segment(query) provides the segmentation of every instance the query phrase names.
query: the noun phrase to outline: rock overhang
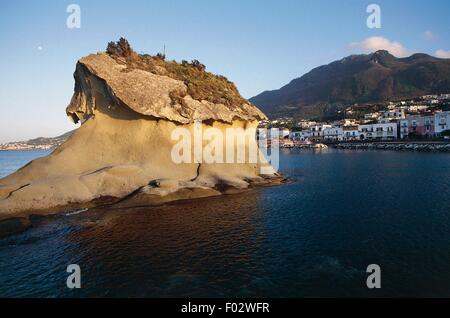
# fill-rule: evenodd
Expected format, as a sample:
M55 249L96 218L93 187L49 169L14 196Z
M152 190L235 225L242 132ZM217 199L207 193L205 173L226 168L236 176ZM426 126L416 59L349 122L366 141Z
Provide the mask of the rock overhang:
M107 53L97 53L82 58L78 61L75 73L75 93L66 111L69 116L76 120L79 114L87 111L87 107L95 107L96 101L92 99L93 93L88 76L92 76L102 81L106 87L105 93L109 95L109 98L122 106L126 106L137 114L153 118L169 120L181 124L189 124L196 120L207 121L219 121L231 124L234 120L251 121L259 121L267 118L257 107L248 102L230 106L219 103L214 103L204 100L198 100L189 95L186 84L182 81L163 75L156 74L140 69L127 69L126 65L119 63ZM174 92L180 92L183 96L181 103L174 103L170 95Z

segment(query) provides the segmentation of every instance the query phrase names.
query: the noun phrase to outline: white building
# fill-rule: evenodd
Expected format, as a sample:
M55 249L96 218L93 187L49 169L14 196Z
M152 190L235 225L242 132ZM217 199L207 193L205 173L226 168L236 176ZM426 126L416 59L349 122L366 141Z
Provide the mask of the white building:
M368 113L364 115L364 119L367 120L377 120L380 116L381 114L378 112L374 112L372 113Z
M354 119L344 119L342 122L343 125L346 126L357 125L358 123L358 121Z
M437 99L439 95L425 95L421 97L423 98L421 99L428 100L433 99Z
M381 118L383 119L394 120L403 119L405 118L405 114L404 110L400 109L392 109L394 110L385 111L381 114Z
M307 129L312 126L317 124L317 122L313 121L306 120L302 120L297 123L297 126L302 129Z
M435 113L434 125L435 125L434 129L434 133L438 135L440 135L443 131L448 130L450 129L450 111L445 111L443 112L439 112Z
M429 106L425 105L411 105L409 106L408 107L408 111L412 112L416 112L425 111L429 109Z
M308 141L311 135L311 133L309 129L303 129L305 130L295 131L291 132L289 135L289 139L299 142L304 142Z
M326 124L318 124L316 125L312 125L314 126L310 127L310 134L311 132L310 139L313 141L318 141L323 140L323 130L327 128L331 128L333 126Z
M279 132L279 136L280 138L284 138L290 135L290 130L286 128L282 129L280 129Z
M323 130L323 139L327 141L339 141L343 140L343 127L333 126L331 127L325 127Z
M343 135L342 139L348 141L354 140L358 140L358 125L346 125L342 127L343 131Z
M377 124L358 125L359 140L372 140L376 139L383 140L389 140L397 138L397 123L375 123Z

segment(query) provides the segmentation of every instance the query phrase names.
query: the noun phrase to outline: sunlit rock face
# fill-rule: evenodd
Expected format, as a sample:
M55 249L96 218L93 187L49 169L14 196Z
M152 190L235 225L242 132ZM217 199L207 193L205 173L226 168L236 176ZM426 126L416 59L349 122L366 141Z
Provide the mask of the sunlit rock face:
M106 89L108 92L101 92L103 96L107 97L107 101L102 100L102 103L106 102L110 105L122 105L141 115L150 116L156 119L163 119L182 124L192 123L193 120L212 120L231 124L234 120L255 121L266 119L265 115L256 107L247 102L237 105L214 104L205 100L196 100L187 94L183 99L183 104L173 102L169 94L174 91L186 94L188 89L183 82L166 76L157 75L141 69L127 69L127 64L120 64L108 55L103 53L88 56L79 60L74 76L76 81L75 93L70 104L67 109L68 114L74 116L91 114L92 110L99 101L95 101L95 94L100 89ZM105 81L106 85L99 85L92 77Z
M165 75L165 68L158 65L157 72L128 67L127 63L102 52L88 56L79 60L74 74L75 82L74 94L66 111L70 119L83 124L68 140L48 156L33 161L9 176L0 180L0 220L12 217L58 212L64 209L96 206L100 204L113 204L119 207L125 207L144 204L151 205L179 199L202 197L244 190L254 185L279 183L282 178L273 171L258 151L258 161L248 161L250 152L257 147L254 134L259 121L267 117L251 103L234 104L216 103L191 97L189 83ZM245 134L245 143L232 145L233 160L226 162L225 154L230 150L225 139L230 128ZM204 161L195 154L195 146L218 159L217 153L222 149L223 161ZM174 150L179 148L182 137L190 136L188 142L184 141L183 156L191 159L180 162L174 159ZM207 138L197 138L199 132L211 131L215 132ZM243 162L236 159L240 150L247 154L247 160ZM213 152L211 145L213 134L221 134L224 140L215 139ZM181 129L186 133L178 136L174 132ZM227 100L240 100L235 97L226 96Z

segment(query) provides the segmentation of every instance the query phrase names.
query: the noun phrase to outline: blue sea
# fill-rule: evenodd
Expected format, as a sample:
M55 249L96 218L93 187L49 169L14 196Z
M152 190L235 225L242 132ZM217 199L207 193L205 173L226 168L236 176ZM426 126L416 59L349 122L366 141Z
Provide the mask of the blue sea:
M0 239L0 296L7 297L311 297L450 297L450 154L381 151L309 150L281 150L280 171L292 180L287 185L253 190L241 194L172 203L159 207L127 209L93 209L78 213L64 213L51 217L34 217L32 228L24 233ZM32 159L47 154L40 152L0 152L0 172L4 176ZM66 285L68 264L78 264L81 269L81 289L68 289ZM381 267L381 289L368 289L366 268L371 263Z
M0 151L0 179L15 171L29 162L34 159L48 155L52 151L48 150L34 150L32 151L19 150L15 151Z

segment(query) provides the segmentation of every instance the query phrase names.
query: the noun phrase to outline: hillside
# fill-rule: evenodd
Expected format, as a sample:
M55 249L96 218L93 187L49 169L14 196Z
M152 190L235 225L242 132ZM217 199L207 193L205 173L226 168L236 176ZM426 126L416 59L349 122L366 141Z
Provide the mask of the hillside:
M317 67L301 77L293 80L288 84L277 90L265 91L249 100L270 116L286 116L317 117L322 118L335 114L344 107L354 103L374 103L390 100L407 99L429 94L450 93L450 59L440 59L424 54L415 54L406 58L397 58L386 51L381 50L371 54L352 55L324 66Z
M3 144L0 144L0 150L25 150L48 149L52 149L57 147L62 144L73 134L75 130L72 130L62 135L55 137L40 137L24 141L11 142Z

